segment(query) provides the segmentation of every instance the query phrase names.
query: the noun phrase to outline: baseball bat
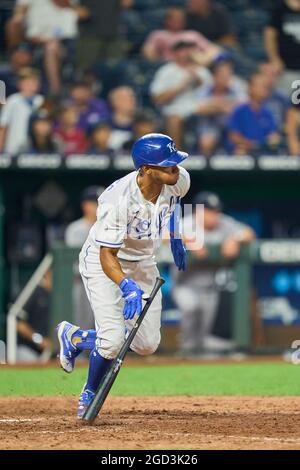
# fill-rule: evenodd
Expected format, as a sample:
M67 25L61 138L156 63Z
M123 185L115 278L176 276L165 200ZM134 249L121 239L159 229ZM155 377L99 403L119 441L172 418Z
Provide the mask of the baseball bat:
M112 386L119 372L125 357L136 334L147 312L159 290L165 282L163 278L157 277L153 289L142 310L142 311L133 327L123 345L100 384L96 392L93 400L83 415L83 420L91 424L95 419L99 413Z

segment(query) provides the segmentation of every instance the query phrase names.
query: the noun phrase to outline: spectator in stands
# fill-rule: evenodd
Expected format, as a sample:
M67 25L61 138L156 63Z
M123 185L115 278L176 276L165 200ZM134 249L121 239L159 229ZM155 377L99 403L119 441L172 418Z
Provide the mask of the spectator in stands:
M78 33L78 29L77 25L78 19L84 19L88 17L89 12L86 8L79 5L75 5L69 0L18 0L16 6L14 14L11 19L7 22L7 42L11 47L17 45L25 34L25 38L33 46L37 46L43 49L44 66L49 84L51 94L57 94L61 93L61 71L60 69L63 57L70 53L73 43L76 38Z
M136 115L133 124L133 134L132 138L123 145L123 150L128 151L130 154L134 142L144 135L154 133L158 131L157 120L157 116L150 110L144 110Z
M89 232L96 220L96 216L98 204L97 201L99 197L105 188L95 186L91 186L84 190L81 195L81 208L83 216L79 219L74 221L66 228L65 237L65 242L67 246L74 248L81 248L86 239ZM75 276L74 283L73 297L74 313L74 323L81 326L85 329L94 328L94 317L79 273L78 264L74 271Z
M290 95L292 90L291 87L293 82L299 79L300 71L300 0L282 0L274 6L268 26L265 29L265 47L269 60L281 74L278 84L285 95Z
M94 67L98 60L105 59L113 59L120 58L124 53L124 49L125 41L120 36L119 20L122 9L130 8L134 0L81 0L81 5L87 8L91 13L87 20L83 22L80 27L80 40L78 44L77 58L78 66L81 71L86 71Z
M167 63L158 69L151 84L150 91L155 104L161 109L162 114L166 120L166 131L175 140L178 147L182 149L184 124L187 118L197 113L197 91L199 87L211 82L211 75L207 69L197 64L193 57L195 49L195 43L180 41L173 46L174 60Z
M59 146L53 137L53 127L54 125L53 120L49 114L46 109L41 109L33 115L30 122L29 131L29 140L28 147L23 150L29 153L43 154L47 153L59 153Z
M172 60L174 57L173 45L179 41L192 42L195 44L195 50L201 53L201 65L207 66L220 54L221 50L216 46L205 38L202 34L192 30L192 28L186 29L186 15L183 9L177 8L171 8L167 10L165 22L165 29L153 31L146 40L143 47L143 53L146 58L151 61L161 61Z
M75 105L65 105L60 108L58 119L58 125L54 132L55 137L62 150L62 153L66 156L73 154L78 154L85 153L88 147L88 143L87 138L83 131L78 127L78 113Z
M217 274L222 271L226 276L224 269L213 264L209 266L205 261L209 254L210 249L217 244L221 244L221 255L231 261L238 256L242 245L250 244L255 238L255 234L251 228L235 220L222 212L222 204L218 195L210 192L204 191L195 196L193 202L195 207L193 213L185 216L182 223L184 240L190 255L190 260L184 273L177 272L175 286L173 292L174 298L179 307L182 316L181 323L181 352L186 355L205 354L212 350L227 350L233 347L232 343L218 337L212 337L212 333L220 297L220 287L217 283Z
M285 132L287 112L291 104L290 99L277 87L277 83L279 74L274 64L266 62L259 65L258 72L263 75L267 83L269 90L269 95L266 100L265 103L272 113L275 119L277 126L281 133Z
M70 95L73 103L76 107L79 113L79 117L78 124L79 128L85 132L88 132L98 123L104 120L107 120L110 116L110 112L107 104L105 100L98 98L94 95L93 90L91 85L85 82L77 82L72 86Z
M288 150L290 155L295 156L300 156L300 109L298 104L290 107L287 113L287 121L286 130Z
M237 104L247 99L247 91L246 86L243 81L234 75L233 66L232 62L228 61L221 61L215 63L211 68L213 78L213 82L202 87L198 95L199 108L198 133L199 148L202 153L207 156L211 156L215 152L219 145L223 142L228 122L229 115Z
M0 152L7 152L14 155L27 145L28 139L28 127L30 118L35 111L43 104L44 99L42 95L38 94L40 83L40 74L36 69L30 68L24 68L19 71L17 84L19 92L11 95L7 100L6 104L2 107L0 119Z
M14 93L17 93L18 89L17 88L18 75L19 71L23 68L32 66L33 60L32 54L29 47L25 45L21 45L13 51L9 57L9 63L4 63L0 64L0 79L5 83L6 87L6 95L7 97Z
M91 137L91 146L88 152L92 154L104 155L103 154L109 155L113 155L113 152L110 146L110 143L112 135L112 126L108 123L104 122L97 125L92 132Z
M249 102L237 106L234 110L229 120L228 128L229 146L229 150L235 154L240 155L264 152L276 152L280 141L280 136L276 124L275 119L272 113L265 104L265 100L269 95L269 89L267 80L260 74L255 74L250 78L248 88Z
M109 95L109 102L111 107L112 113L110 122L113 130L110 142L111 147L113 150L117 150L121 149L124 143L132 137L134 117L137 111L137 99L134 90L130 87L125 85L116 88L111 91Z
M25 305L19 315L17 325L18 339L17 358L18 362L33 362L40 361L45 362L51 358L52 354L52 343L49 336L50 295L52 288L52 272L49 270L45 275L43 279Z
M83 216L79 219L71 223L66 229L65 236L65 240L68 246L81 248L86 239L90 229L95 222L96 221L97 203L99 197L105 188L96 186L90 186L83 190L80 196L80 205Z
M187 0L187 29L196 31L204 36L209 40L217 43L223 46L236 46L237 43L232 19L226 7L212 0Z

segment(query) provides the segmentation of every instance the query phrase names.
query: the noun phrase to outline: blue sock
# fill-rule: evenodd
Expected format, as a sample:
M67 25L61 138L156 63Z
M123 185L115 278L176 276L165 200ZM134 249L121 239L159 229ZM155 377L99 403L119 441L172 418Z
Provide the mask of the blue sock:
M72 340L71 338L72 343L77 349L81 351L88 350L93 350L95 346L96 336L96 331L94 330L84 330L78 329L72 336Z
M101 381L108 369L113 360L104 359L99 353L95 347L90 354L90 358L87 383L85 388L95 393Z

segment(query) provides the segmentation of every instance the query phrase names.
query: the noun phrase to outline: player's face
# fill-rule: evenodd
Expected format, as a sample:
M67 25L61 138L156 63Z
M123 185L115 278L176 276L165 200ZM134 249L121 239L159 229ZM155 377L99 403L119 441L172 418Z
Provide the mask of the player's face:
M176 184L179 178L179 170L178 166L166 167L151 166L147 166L147 173L152 179L155 183L164 184L172 186Z

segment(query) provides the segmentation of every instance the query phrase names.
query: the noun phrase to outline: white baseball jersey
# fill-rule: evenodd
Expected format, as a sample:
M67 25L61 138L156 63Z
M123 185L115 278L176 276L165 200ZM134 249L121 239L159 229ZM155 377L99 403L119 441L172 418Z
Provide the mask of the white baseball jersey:
M114 183L102 193L98 200L99 204L97 215L97 221L91 229L80 254L80 270L87 295L95 317L95 326L97 335L96 346L99 354L108 359L113 359L119 351L124 341L126 331L130 331L136 319L124 321L123 308L124 302L119 287L104 274L100 263L99 254L100 246L119 248L118 255L122 269L125 275L135 280L144 292L150 293L159 274L155 261L155 251L161 241L161 233L163 228L169 220L178 198L183 197L188 191L190 184L189 174L180 166L180 173L178 181L174 186L164 185L155 205L144 198L137 183L138 172L134 171ZM141 355L152 354L158 346L160 341L161 311L162 295L159 291L150 307L148 312L141 325L131 346L132 350Z
M116 181L102 193L98 200L97 220L91 229L82 250L82 256L87 252L90 261L94 254L95 263L99 263L99 252L100 246L119 248L118 257L123 260L138 261L153 257L161 242L162 230L168 223L177 201L188 192L190 185L190 177L188 173L183 167L179 167L180 171L178 182L174 186L164 185L155 204L145 199L137 183L138 172L135 171Z

